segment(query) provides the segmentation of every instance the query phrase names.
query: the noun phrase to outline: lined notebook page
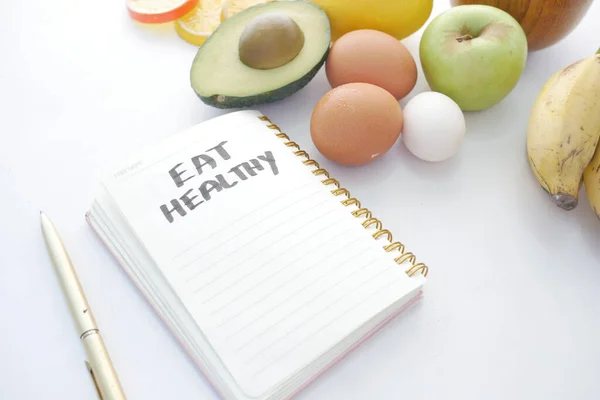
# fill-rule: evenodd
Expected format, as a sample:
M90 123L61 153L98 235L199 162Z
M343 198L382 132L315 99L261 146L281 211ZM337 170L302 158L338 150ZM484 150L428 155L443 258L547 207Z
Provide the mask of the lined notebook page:
M290 375L305 367L361 325L420 285L418 280L408 278L390 257L340 202L301 161L253 111L241 111L209 121L132 160L103 182L131 227L199 326L241 389L251 396L259 396Z

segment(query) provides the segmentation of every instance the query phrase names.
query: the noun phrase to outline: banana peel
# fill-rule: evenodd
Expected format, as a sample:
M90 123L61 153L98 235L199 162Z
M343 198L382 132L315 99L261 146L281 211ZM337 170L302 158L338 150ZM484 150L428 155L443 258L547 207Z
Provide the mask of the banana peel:
M529 164L536 179L541 186L551 197L557 206L568 211L577 207L579 190L584 183L584 172L594 157L600 137L600 50L596 54L577 61L561 69L551 76L541 90L531 111L527 132L527 151ZM592 172L590 172L588 181L592 182ZM600 210L600 201L596 207ZM600 198L600 192L596 195Z

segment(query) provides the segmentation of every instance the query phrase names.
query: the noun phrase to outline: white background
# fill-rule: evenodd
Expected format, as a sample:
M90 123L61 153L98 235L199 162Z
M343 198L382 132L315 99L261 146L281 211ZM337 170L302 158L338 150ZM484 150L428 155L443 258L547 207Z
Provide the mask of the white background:
M388 229L431 268L424 298L299 395L298 399L594 399L600 396L600 225L582 192L578 209L567 213L553 205L534 179L526 161L525 138L529 111L539 90L553 72L598 50L600 2L596 2L574 32L556 46L529 55L527 67L518 85L506 99L488 111L466 114L468 134L458 156L446 162L431 165L414 158L399 141L384 157L362 168L344 168L323 160L314 147L308 134L312 107L329 88L323 71L303 90L281 102L259 108L323 165L383 221ZM189 69L196 49L179 39L170 26L152 30L131 22L121 1L40 0L7 2L0 16L0 217L0 399L95 399L95 393L84 366L84 354L40 235L38 209L46 210L62 233L129 399L217 399L216 394L84 222L84 214L94 195L96 176L104 166L139 147L226 111L204 107L189 86ZM418 44L421 31L404 41L418 62ZM421 74L416 88L401 104L428 86ZM447 1L436 0L432 17L448 7Z

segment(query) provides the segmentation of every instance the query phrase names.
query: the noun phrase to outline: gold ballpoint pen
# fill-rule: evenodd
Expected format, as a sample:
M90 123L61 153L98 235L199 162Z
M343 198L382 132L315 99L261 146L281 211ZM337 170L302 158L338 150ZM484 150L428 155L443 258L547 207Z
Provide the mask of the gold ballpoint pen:
M77 330L86 352L88 359L85 363L95 385L100 399L105 400L125 400L125 396L99 331L97 324L89 307L85 296L66 249L54 225L44 213L40 211L41 226L47 249L71 311Z

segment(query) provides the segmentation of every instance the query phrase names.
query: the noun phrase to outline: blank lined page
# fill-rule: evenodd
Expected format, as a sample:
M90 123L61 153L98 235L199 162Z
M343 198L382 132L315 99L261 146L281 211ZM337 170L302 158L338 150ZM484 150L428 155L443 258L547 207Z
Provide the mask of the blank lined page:
M367 321L417 287L418 283L408 278L382 248L341 203L302 162L253 112L239 112L211 121L171 141L168 145L141 155L132 165L139 163L141 170L105 180L106 186L135 232L242 390L251 396L259 396L322 355ZM180 163L177 173L182 185L178 187L170 169ZM214 155L214 163L202 157L189 161L200 154ZM210 180L220 185L220 189L212 189L206 199L206 188L214 187ZM194 167L205 162L201 175ZM220 152L214 146L225 141Z

